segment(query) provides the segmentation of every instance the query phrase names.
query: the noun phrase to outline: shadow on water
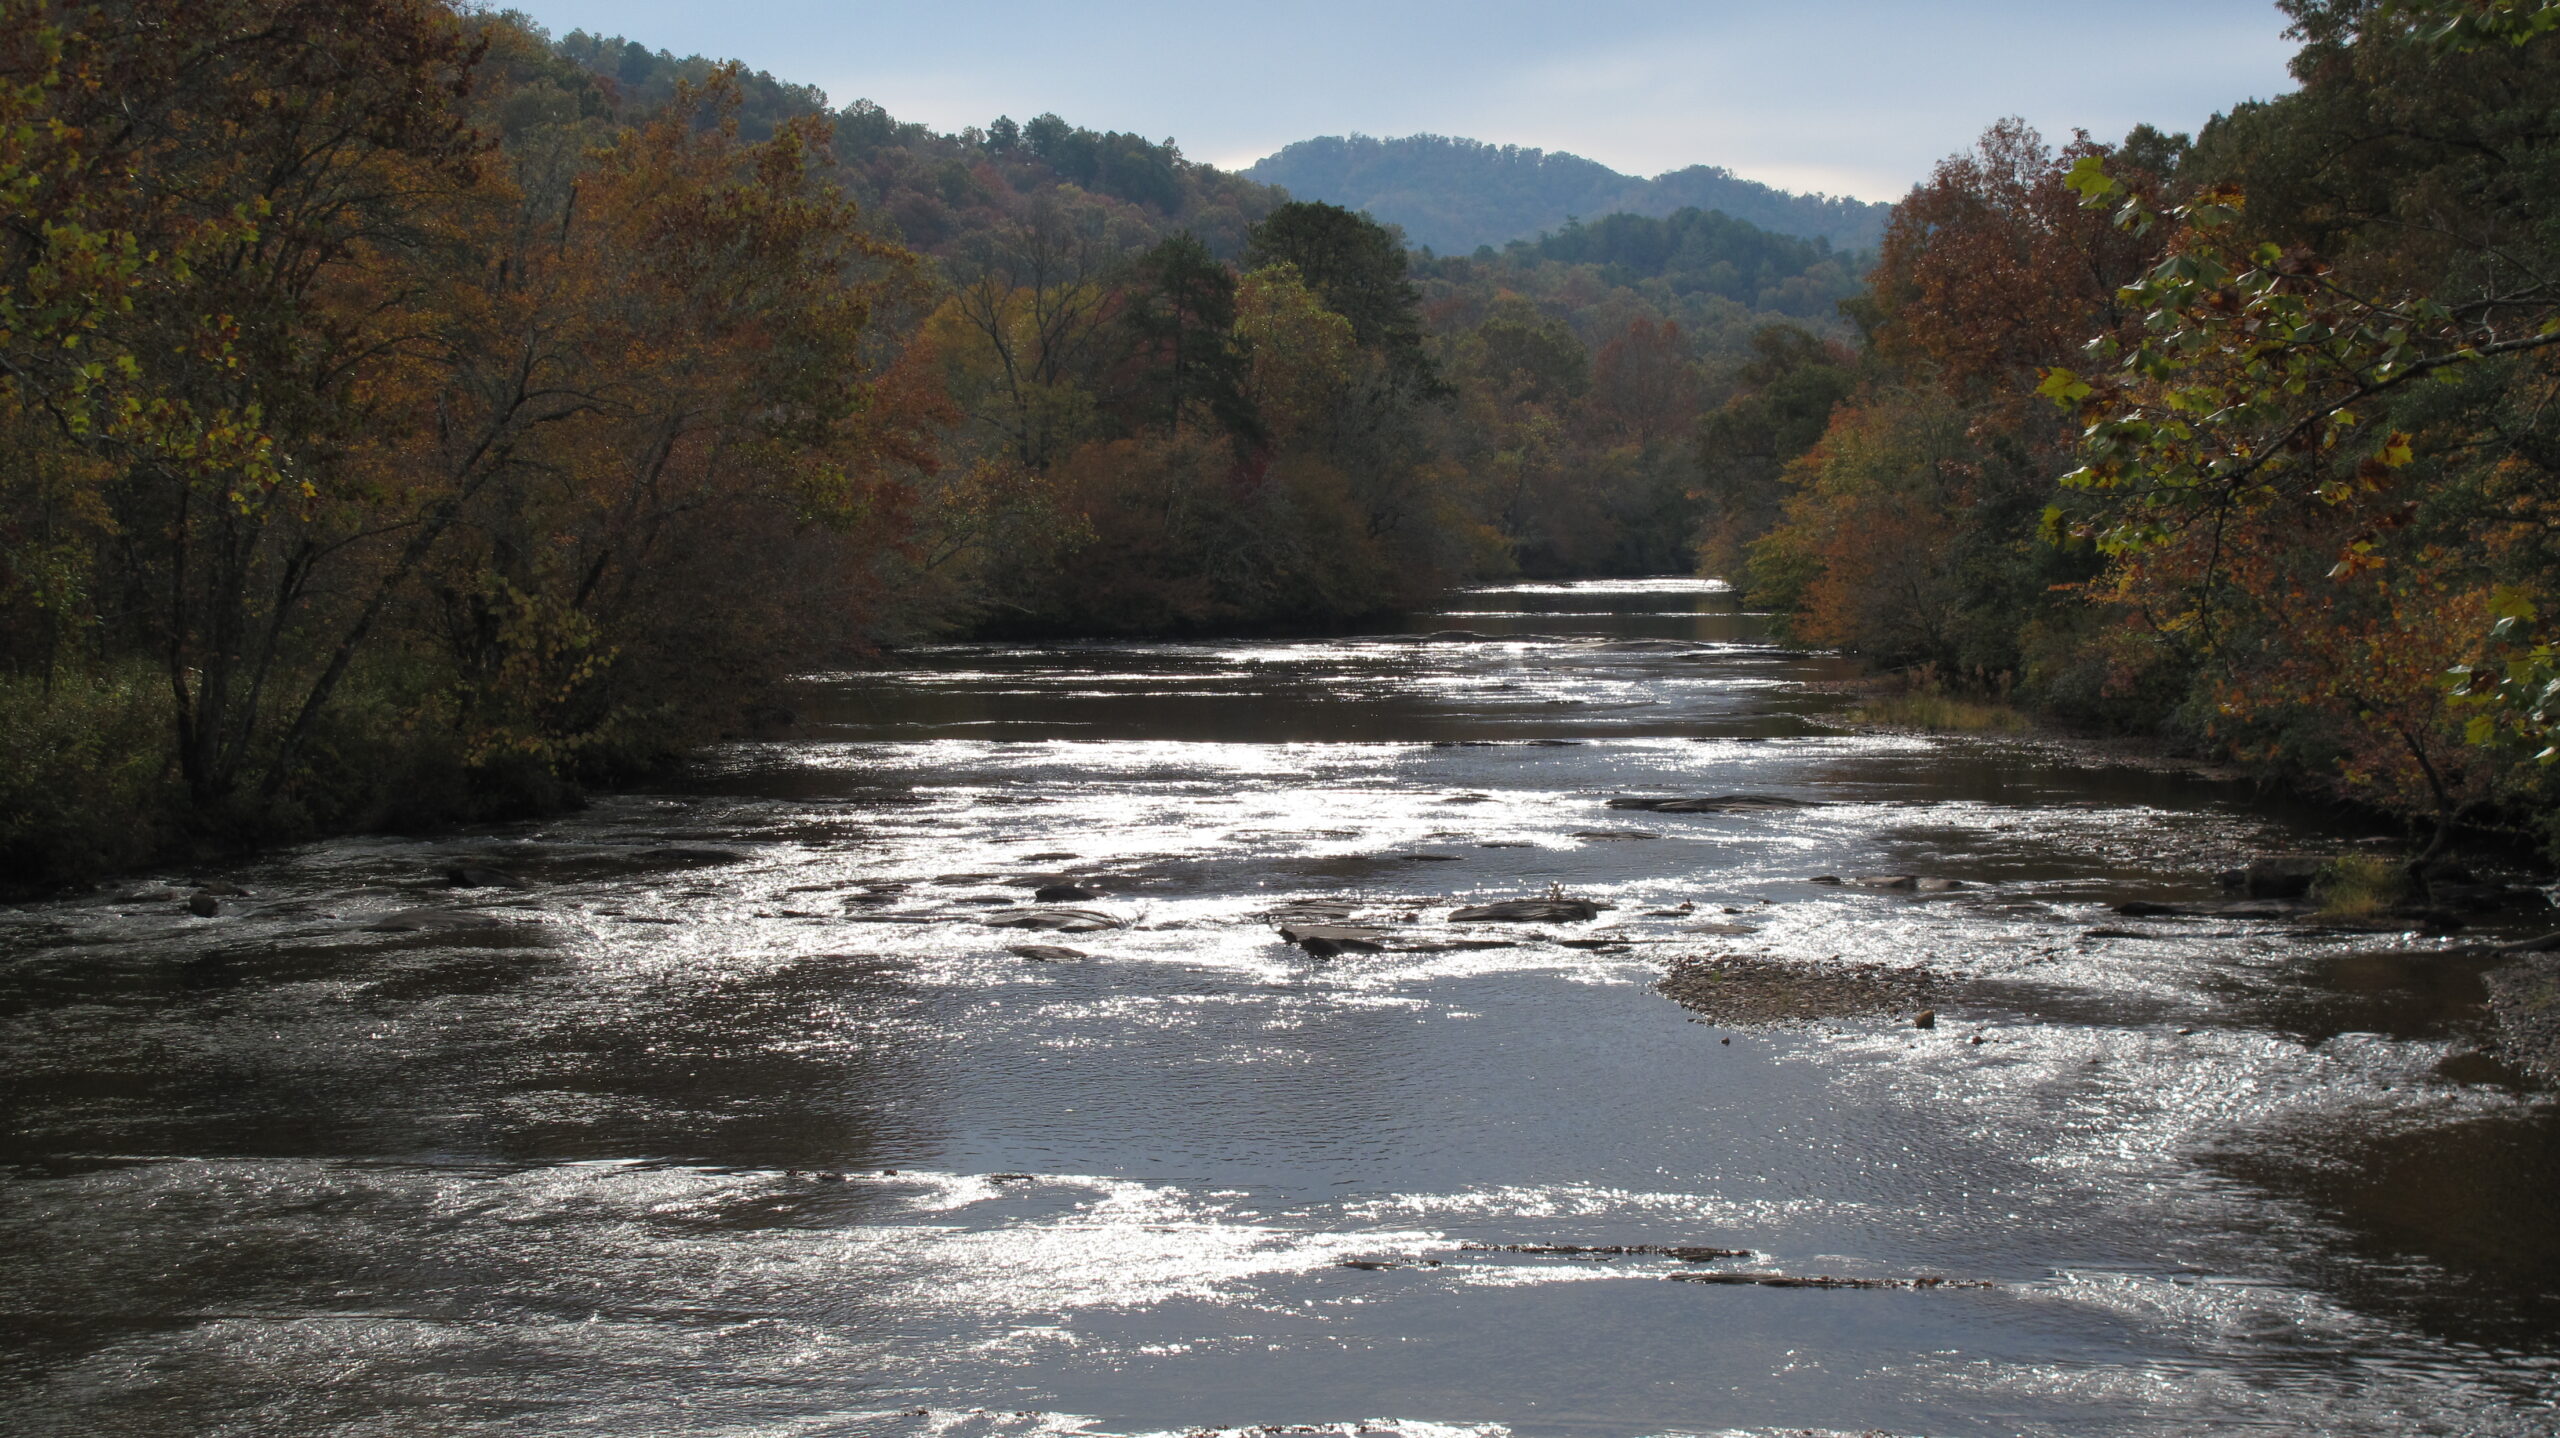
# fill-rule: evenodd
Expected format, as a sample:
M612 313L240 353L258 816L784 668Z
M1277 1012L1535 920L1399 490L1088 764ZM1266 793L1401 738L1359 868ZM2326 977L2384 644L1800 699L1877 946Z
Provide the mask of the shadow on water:
M2560 1327L2560 1126L2547 1118L2501 1115L2383 1134L2334 1129L2288 1131L2245 1152L2224 1153L2211 1160L2219 1171L2310 1209L2339 1234L2340 1248L2314 1260L2315 1280L2347 1302L2424 1328L2459 1343L2520 1354L2549 1355L2552 1333Z

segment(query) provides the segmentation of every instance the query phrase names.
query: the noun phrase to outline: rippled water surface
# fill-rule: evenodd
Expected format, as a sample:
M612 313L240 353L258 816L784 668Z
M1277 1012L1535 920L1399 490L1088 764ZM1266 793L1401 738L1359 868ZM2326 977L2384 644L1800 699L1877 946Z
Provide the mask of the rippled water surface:
M0 1415L24 1434L1146 1434L1290 1424L1526 1436L1878 1430L1900 1434L2550 1434L2560 1380L2560 1127L2548 1102L2478 1056L2479 966L2408 940L2218 919L2119 920L2115 902L2213 896L2211 873L2252 852L2348 841L2229 786L2031 742L1865 735L1830 720L1835 662L1776 650L1710 586L1653 580L1479 591L1393 635L1346 639L931 649L898 671L811 680L789 738L726 747L681 791L619 795L559 822L437 840L355 840L0 915ZM1652 987L1677 956L1920 967L1936 977L1934 1030L1902 1011L1738 1031L1698 1021ZM1271 913L1323 899L1392 934L1390 951L1317 960L1277 938ZM1455 907L1559 889L1614 905L1589 924L1453 924ZM1610 796L1739 792L1825 801L1800 811L1673 815L1608 810ZM1060 882L1122 927L1062 935L993 926ZM1721 1272L1958 1281L1934 1288L1791 1288L1673 1280ZM1739 1249L1734 1259L1506 1252L1566 1244ZM201 920L162 891L201 879L247 890ZM1879 873L1961 880L1919 895L1805 881ZM455 864L505 871L530 887L447 888Z

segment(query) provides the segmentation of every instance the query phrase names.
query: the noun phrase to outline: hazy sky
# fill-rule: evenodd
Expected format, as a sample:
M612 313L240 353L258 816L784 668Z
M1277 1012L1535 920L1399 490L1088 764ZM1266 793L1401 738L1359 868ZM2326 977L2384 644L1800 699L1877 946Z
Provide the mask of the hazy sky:
M872 0L516 0L546 27L619 33L659 49L737 58L789 80L822 86L837 105L862 97L943 131L1051 110L1080 125L1177 138L1191 157L1238 168L1292 141L1321 134L1434 132L1578 153L1639 175L1708 162L1784 187L1891 200L1998 117L2019 113L2057 139L2079 126L2113 139L2141 120L2188 131L2231 103L2288 89L2283 19L2268 0L1947 0L1931 3L1842 0L1803 6L1718 0L1271 0L1251 6L1157 0Z

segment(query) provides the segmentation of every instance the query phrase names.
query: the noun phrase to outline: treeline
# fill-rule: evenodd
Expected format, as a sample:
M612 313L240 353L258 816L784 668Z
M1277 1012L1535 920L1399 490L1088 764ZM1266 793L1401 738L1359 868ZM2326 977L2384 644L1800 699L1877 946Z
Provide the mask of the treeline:
M1708 420L1706 561L1788 616L1795 635L2093 724L2167 734L2409 818L2440 843L2470 828L2534 829L2560 849L2560 681L2549 641L2560 576L2560 133L2551 123L2560 77L2560 8L2542 0L2286 0L2300 40L2297 92L2222 115L2191 141L2145 129L2112 147L2081 138L2057 151L2014 120L1943 165L1898 208L1868 295L1850 306L1868 341L1859 357L1772 348L1748 388Z
M1834 254L1826 241L1769 232L1725 214L1688 207L1660 219L1629 213L1610 214L1588 224L1572 220L1560 230L1505 247L1509 259L1593 266L1604 284L1631 287L1658 278L1674 296L1710 294L1758 309L1804 319L1826 319L1862 287L1862 266L1853 258Z
M1078 128L1050 115L944 135L759 74L428 0L213 0L197 5L0 0L0 423L0 878L17 888L195 847L543 809L741 723L778 677L906 639L960 632L1110 633L1337 623L1394 610L1466 577L1686 567L1695 426L1775 316L1762 301L1829 264L1739 226L1690 219L1676 242L1412 263L1392 229L1189 161L1172 142Z

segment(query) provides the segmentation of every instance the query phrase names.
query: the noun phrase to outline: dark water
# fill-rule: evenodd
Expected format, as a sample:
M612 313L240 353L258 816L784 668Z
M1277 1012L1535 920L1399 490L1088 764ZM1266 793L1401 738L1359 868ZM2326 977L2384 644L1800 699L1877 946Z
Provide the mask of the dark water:
M2252 851L2350 839L2271 813L2238 789L2023 742L1859 735L1824 721L1831 662L1780 653L1699 585L1664 582L1496 590L1378 639L931 650L903 672L814 680L794 739L727 748L686 791L620 796L563 822L439 842L357 841L0 916L0 1428L22 1434L1132 1434L1362 1422L1407 1433L2549 1434L2560 1378L2560 1127L2551 1104L2477 1057L2478 963L2374 954L2424 942L2314 935L2225 920L2115 920L2113 901L2210 895L2209 873ZM1675 954L1924 964L1942 977L1935 1030L1885 1015L1739 1032L1697 1023L1651 987ZM1501 929L1517 947L1310 959L1260 917L1293 899L1344 898L1416 941L1461 937L1451 907L1558 886L1617 904L1594 925ZM1984 1281L1990 1288L1804 1290L1669 1281L1673 1258L1568 1259L1466 1247L1558 1243L1745 1248L1715 1270ZM1061 936L988 927L1035 883L1086 876L1127 929ZM1832 801L1791 814L1624 814L1608 795L1741 790ZM1807 877L1900 872L1966 880L1963 892L1915 897L1805 884ZM156 890L207 876L249 889L220 919L189 918ZM449 891L437 875L459 861L512 869L535 888ZM1007 951L1029 941L1089 956L1033 963Z

